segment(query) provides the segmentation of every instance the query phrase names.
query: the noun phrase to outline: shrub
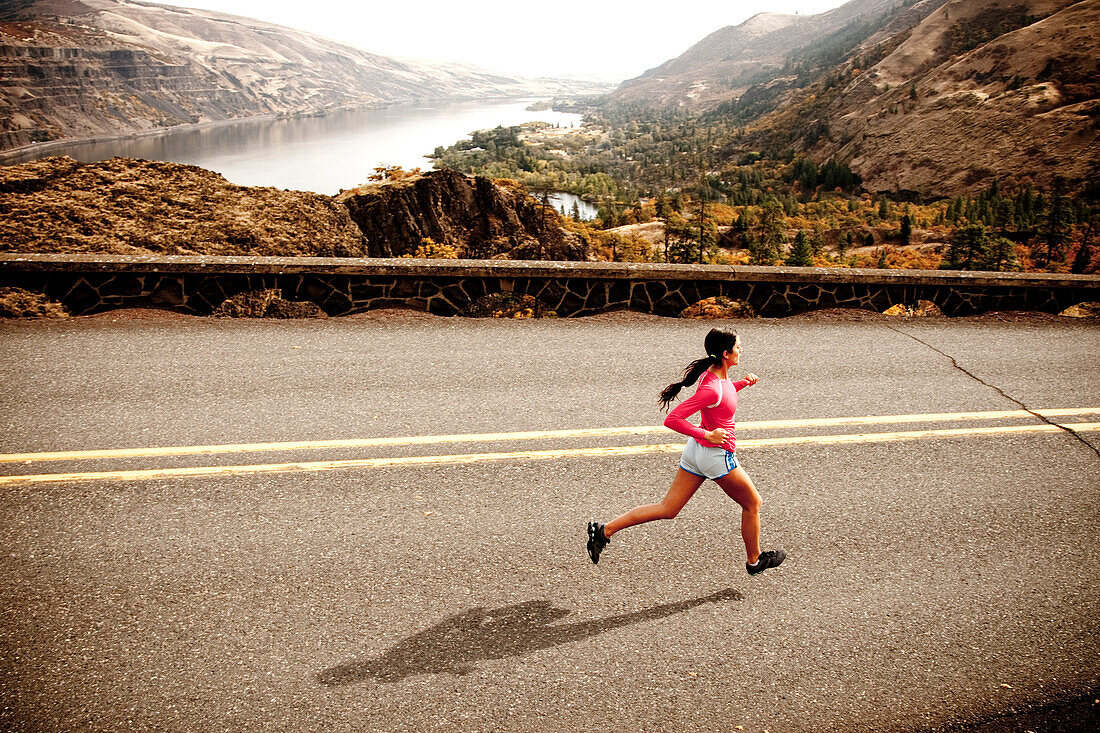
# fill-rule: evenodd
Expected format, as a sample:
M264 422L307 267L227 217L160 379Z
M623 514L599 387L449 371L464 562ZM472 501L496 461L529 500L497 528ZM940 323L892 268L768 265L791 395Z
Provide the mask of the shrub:
M556 317L556 313L551 310L546 310L535 297L527 294L519 294L507 292L489 294L478 299L470 308L466 315L477 317L508 318L523 318Z
M62 304L52 301L45 294L12 287L0 287L0 317L9 318L66 318L71 315Z
M324 318L328 315L315 303L308 301L288 301L282 298L281 290L276 289L268 289L241 293L224 301L214 310L213 315L219 317L252 318Z
M717 296L702 300L686 308L679 314L681 318L704 319L717 319L750 318L757 316L755 311L748 302L735 300L724 296Z
M424 238L414 254L410 254L402 255L402 258L441 259L458 259L458 249L452 245L437 243L430 238Z

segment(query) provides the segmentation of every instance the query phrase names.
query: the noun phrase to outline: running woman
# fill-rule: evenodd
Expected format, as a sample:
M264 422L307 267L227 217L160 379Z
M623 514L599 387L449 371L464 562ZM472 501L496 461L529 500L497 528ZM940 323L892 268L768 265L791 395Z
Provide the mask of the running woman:
M675 518L705 480L712 479L742 508L741 531L747 553L746 570L752 576L783 563L787 553L782 549L760 552L759 546L761 497L735 455L734 418L737 405L737 391L757 383L758 377L751 372L736 382L729 381L728 369L739 364L742 347L736 332L713 328L705 338L706 357L695 360L685 369L683 380L669 385L660 394L659 403L665 411L681 389L700 381L694 394L670 411L663 425L690 437L681 457L679 468L670 488L661 503L639 506L605 524L589 521L587 551L593 563L598 563L601 552L616 532L654 520ZM697 412L701 412L701 425L695 426L686 419Z

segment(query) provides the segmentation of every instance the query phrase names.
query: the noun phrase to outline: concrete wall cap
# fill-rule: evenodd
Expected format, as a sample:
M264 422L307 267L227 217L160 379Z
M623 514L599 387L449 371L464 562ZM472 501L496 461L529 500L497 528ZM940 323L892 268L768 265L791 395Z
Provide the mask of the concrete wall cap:
M403 275L414 277L534 277L624 280L730 280L742 282L932 284L964 283L971 286L1020 287L1036 286L1100 288L1100 276L1053 273L1016 273L960 271L738 266L647 263L491 260L441 260L394 258L280 257L76 254L0 253L0 272L61 272L66 271L187 273L191 272L272 274Z

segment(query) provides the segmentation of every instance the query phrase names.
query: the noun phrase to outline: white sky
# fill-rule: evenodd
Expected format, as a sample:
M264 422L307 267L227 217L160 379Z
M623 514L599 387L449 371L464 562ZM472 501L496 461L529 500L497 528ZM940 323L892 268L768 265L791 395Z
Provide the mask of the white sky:
M581 77L616 82L631 78L678 55L716 29L740 23L759 12L816 14L841 5L847 0L709 0L612 2L523 2L516 0L189 0L155 0L163 4L209 9L258 19L308 31L379 54L427 60L470 63L491 70L527 76Z

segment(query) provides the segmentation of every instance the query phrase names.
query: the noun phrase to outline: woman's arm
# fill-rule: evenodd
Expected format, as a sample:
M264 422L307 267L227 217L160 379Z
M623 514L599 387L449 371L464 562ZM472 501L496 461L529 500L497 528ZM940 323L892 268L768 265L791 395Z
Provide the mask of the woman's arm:
M756 384L759 378L755 373L748 373L745 377L734 383L735 390L739 392L743 388Z
M706 437L707 433L700 427L689 422L687 418L704 407L711 405L718 401L718 392L712 383L700 388L690 397L672 409L664 421L665 426L684 435L708 442L713 442Z

